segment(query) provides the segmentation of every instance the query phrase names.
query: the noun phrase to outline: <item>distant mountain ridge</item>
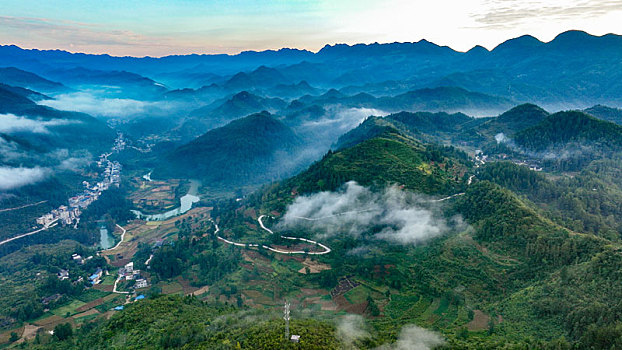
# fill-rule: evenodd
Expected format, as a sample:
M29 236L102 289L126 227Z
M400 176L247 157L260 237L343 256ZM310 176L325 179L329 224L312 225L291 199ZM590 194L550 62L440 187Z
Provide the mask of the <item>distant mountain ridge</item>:
M303 50L287 49L240 53L236 55L186 55L157 58L113 57L106 55L74 54L62 51L23 50L15 46L0 46L0 66L11 66L63 82L55 72L65 69L96 67L101 70L129 72L174 85L184 80L183 76L193 76L194 84L200 84L196 77L204 77L205 84L196 87L217 83L248 90L255 87L293 84L304 80L313 86L351 89L379 95L389 90L393 95L427 87L453 86L523 102L537 103L550 109L585 108L596 104L621 105L622 97L619 93L622 89L622 36L613 34L595 36L579 31L569 31L560 34L549 42L542 42L532 36L523 36L505 41L490 51L477 46L466 52L461 52L423 40L411 43L328 45L316 53Z

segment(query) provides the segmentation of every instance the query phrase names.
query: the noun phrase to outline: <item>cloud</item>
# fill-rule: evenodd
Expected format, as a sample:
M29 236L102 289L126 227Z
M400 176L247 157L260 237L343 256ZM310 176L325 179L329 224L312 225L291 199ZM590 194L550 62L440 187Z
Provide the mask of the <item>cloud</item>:
M0 190L8 190L17 188L38 182L44 179L52 172L46 168L36 167L32 168L18 167L10 167L2 166L0 169Z
M381 346L376 350L430 350L442 346L445 342L441 335L415 325L407 325L401 328L400 334L396 342L392 344L386 344Z
M338 322L336 331L338 339L340 339L347 348L353 348L356 341L371 337L369 333L366 329L365 320L362 316L353 314L349 314L340 318Z
M486 9L484 12L473 14L473 18L479 23L486 26L509 28L523 22L531 22L534 18L547 19L556 21L576 19L577 17L582 18L599 17L610 13L622 9L622 0L574 0L566 1L562 3L554 0L526 1L514 0L490 0L485 3L484 8Z
M155 109L166 107L168 104L161 102L149 102L130 99L110 98L105 98L97 97L88 93L79 92L77 93L65 94L57 96L54 100L43 100L38 102L39 104L61 110L75 111L90 114L95 116L112 117L124 117L137 115L149 112Z
M5 162L17 159L24 156L23 152L19 151L19 146L14 142L5 140L4 138L0 136L0 159Z
M321 192L307 196L300 196L290 205L277 227L281 229L288 229L306 227L327 236L346 233L358 238L374 229L371 239L379 239L398 244L418 244L448 232L453 225L462 224L458 219L448 223L442 216L437 204L431 200L410 192L404 191L395 186L388 187L381 191L373 191L350 180L338 192Z
M495 139L497 143L498 144L502 143L506 143L510 141L510 139L503 133L499 133L495 135Z
M357 126L369 116L384 116L389 114L380 110L368 108L349 108L345 109L337 106L333 106L328 108L326 116L320 119L308 121L302 124L302 127L307 128L320 128L328 132L342 134Z
M87 167L91 162L91 157L86 156L84 157L72 157L62 160L60 164L56 167L60 170L69 170L73 171Z
M594 152L594 147L590 144L586 144L578 142L571 142L561 145L553 145L542 151L534 151L517 145L513 140L509 138L503 133L499 133L495 135L496 144L504 144L514 151L528 157L537 159L548 160L561 160L579 157L591 154Z
M28 17L0 16L0 26L3 30L0 36L6 42L22 42L21 46L52 49L62 48L75 52L83 52L128 55L126 54L141 55L152 54L156 51L164 50L171 53L183 48L190 53L199 47L194 45L188 46L184 45L180 47L180 42L170 35L162 35L156 36L138 33L132 30L124 29L112 29L109 24L96 24L65 20L60 20L38 17Z
M58 119L52 120L45 120L31 119L11 114L2 114L0 117L0 133L4 133L8 134L16 132L46 133L49 133L48 127L49 127L79 123L79 121Z

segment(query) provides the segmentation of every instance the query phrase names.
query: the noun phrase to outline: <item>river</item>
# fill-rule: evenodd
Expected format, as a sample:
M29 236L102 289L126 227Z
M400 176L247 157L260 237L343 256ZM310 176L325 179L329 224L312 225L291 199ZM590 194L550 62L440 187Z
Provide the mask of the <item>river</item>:
M180 206L176 208L163 213L157 214L146 215L137 210L132 210L132 213L134 213L137 219L142 219L148 221L161 221L166 220L172 217L180 215L190 210L194 203L198 202L201 198L197 195L198 193L198 189L201 183L197 180L190 180L190 187L186 195L180 198Z

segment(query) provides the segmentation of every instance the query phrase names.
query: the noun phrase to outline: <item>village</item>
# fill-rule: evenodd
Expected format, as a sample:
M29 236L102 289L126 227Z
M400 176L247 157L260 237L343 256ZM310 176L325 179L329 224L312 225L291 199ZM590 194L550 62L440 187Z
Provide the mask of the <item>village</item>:
M121 164L116 161L111 161L107 158L113 153L125 149L126 143L123 138L123 134L119 133L112 148L112 152L100 155L96 165L103 170L101 180L94 183L83 181L85 189L80 193L68 199L68 205L62 205L46 214L36 219L37 224L48 227L59 221L62 225L73 225L76 229L79 222L82 211L99 198L103 192L107 190L112 186L119 186L120 180Z
M510 156L504 153L501 153L493 157L497 160L508 160L517 165L529 167L528 168L533 171L539 172L544 171L542 167L539 163L535 161L510 159ZM481 150L476 150L474 158L475 163L475 167L478 168L483 165L490 160L490 157L482 152Z

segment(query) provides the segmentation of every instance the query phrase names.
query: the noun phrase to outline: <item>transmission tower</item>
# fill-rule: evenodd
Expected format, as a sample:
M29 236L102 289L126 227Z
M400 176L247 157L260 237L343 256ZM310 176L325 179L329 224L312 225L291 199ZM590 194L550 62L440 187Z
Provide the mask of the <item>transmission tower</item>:
M284 309L284 317L283 317L285 321L285 339L288 340L289 340L289 330L290 310L290 303L286 301L285 300Z

